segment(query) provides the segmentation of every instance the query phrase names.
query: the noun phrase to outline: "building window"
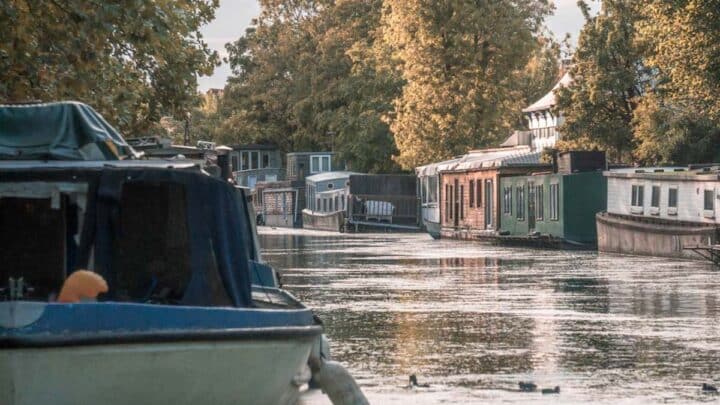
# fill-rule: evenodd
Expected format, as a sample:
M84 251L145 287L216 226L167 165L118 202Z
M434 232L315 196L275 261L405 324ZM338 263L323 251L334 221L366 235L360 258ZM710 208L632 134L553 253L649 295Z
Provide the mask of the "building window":
M315 210L318 211L322 210L321 209L321 199L319 198L317 198Z
M550 220L559 220L559 184L550 184L550 194L549 198L550 204Z
M449 221L450 217L450 185L446 184L445 191L445 217L446 221Z
M327 155L313 155L310 160L311 162L310 173L317 173L330 171L331 165L331 156Z
M714 203L715 191L713 190L705 190L704 193L704 210L707 211L714 211Z
M426 178L427 180L428 199L427 200L428 203L438 203L438 176L431 176Z
M516 189L516 218L519 220L524 220L525 216L525 190L524 186L518 186Z
M544 218L544 185L538 185L536 188L536 209L537 213L536 214L536 219L541 222Z
M676 188L669 188L668 193L668 208L672 208L677 209L678 205L678 189Z
M251 163L250 161L251 166L250 169L258 169L259 167L259 152L255 151L257 152L252 152L250 153L251 157Z
M506 215L511 215L512 213L512 188L510 187L505 187L503 190L503 213Z
M464 185L460 185L459 206L459 219L464 219Z
M469 185L469 206L470 208L474 207L475 197L475 182L474 180L470 180Z
M323 212L327 212L328 210L328 200L327 198L323 198Z
M239 165L238 156L234 154L231 157L231 158L232 171L238 171L239 169Z
M644 205L644 186L634 185L632 187L632 194L631 205L634 207L643 207Z
M249 152L246 151L241 153L241 170L243 171L248 170L250 169L250 165Z
M263 153L262 158L262 168L268 168L270 165L270 158L269 153L265 152L267 153Z
M660 186L654 186L652 187L651 198L651 207L655 208L659 208L660 204L660 198L661 190Z

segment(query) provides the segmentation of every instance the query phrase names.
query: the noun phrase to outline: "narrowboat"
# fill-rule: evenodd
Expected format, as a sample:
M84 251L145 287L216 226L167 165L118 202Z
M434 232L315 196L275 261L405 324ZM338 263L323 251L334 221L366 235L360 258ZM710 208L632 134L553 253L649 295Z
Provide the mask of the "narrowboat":
M344 231L346 216L347 197L349 193L349 182L350 176L357 173L346 171L333 171L316 174L306 177L306 194L307 208L302 210L303 222L303 228L316 230L337 231Z
M76 101L28 105L0 105L0 122L0 254L0 387L4 404L115 404L142 403L283 404L296 402L301 387L310 379L309 360L314 372L323 368L317 355L322 329L310 310L278 285L274 271L262 262L247 191L208 174L192 162L139 160L121 136L93 109Z

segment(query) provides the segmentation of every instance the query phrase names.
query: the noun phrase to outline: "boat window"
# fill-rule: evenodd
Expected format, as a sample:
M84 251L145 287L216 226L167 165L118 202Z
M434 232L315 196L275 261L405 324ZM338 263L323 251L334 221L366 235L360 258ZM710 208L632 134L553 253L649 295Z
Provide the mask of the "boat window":
M464 219L464 202L465 204L464 197L464 185L460 185L459 206L459 219Z
M310 161L311 163L310 172L313 173L325 172L330 171L331 163L331 156L325 155L312 155Z
M251 155L251 169L258 169L259 167L259 152L255 151L250 153Z
M511 215L512 213L512 188L510 187L504 187L503 194L503 213L507 215Z
M234 153L231 157L232 172L233 171L238 171L239 169L238 156L235 154Z
M246 151L241 153L241 170L248 170L250 169L249 164L249 152Z
M270 165L270 158L269 153L265 152L262 156L262 168L268 168Z
M14 283L21 278L26 286L33 289L22 294L24 299L33 298L45 301L58 294L65 278L67 257L66 253L73 252L74 236L77 231L72 206L68 207L67 198L61 198L54 204L52 198L14 198L2 197L0 201L0 242L0 285L3 289L0 293L0 301L10 298L10 278Z
M659 208L660 204L660 196L661 190L660 186L653 186L652 188L651 201L651 207L658 208Z
M117 290L115 294L120 301L175 303L181 301L191 277L189 232L187 223L185 190L180 184L126 183L122 190L118 222L119 227L114 244L112 266L117 278Z
M536 189L536 211L537 209L536 218L539 221L543 221L544 217L544 185L538 185Z
M644 205L644 186L637 185L633 185L632 188L632 192L631 203L633 207L643 207Z
M668 207L671 208L677 208L678 204L678 189L676 188L669 188L668 193Z
M559 220L559 184L550 184L550 220Z
M482 204L482 180L477 180L476 185L476 208L480 208Z
M518 186L516 189L516 216L518 220L524 220L525 214L525 205L524 186Z
M704 193L704 210L709 211L714 211L714 207L715 191L713 190L705 190Z
M469 184L469 206L470 208L474 207L475 199L475 181L470 179Z

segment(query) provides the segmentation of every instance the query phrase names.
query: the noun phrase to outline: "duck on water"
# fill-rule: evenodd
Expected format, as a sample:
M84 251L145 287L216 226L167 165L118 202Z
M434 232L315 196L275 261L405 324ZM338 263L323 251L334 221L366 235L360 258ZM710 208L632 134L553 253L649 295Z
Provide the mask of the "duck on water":
M326 361L320 353L322 326L314 320L312 311L278 286L274 271L261 260L248 194L191 162L141 160L118 133L89 106L73 102L0 106L0 227L11 232L0 232L0 352L0 389L7 404L149 403L278 404L293 403L312 373L335 403L367 403L351 376L338 364Z

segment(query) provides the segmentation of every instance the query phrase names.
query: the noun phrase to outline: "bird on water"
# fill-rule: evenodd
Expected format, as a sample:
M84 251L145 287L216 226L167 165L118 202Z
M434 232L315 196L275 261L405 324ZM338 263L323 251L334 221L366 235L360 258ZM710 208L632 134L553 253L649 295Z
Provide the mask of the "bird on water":
M541 390L542 394L559 394L560 392L560 387L558 386L553 387L555 388L545 388Z
M536 391L537 387L537 385L532 382L524 382L522 381L518 383L520 391L525 392L532 392Z
M706 384L708 383L703 383L702 387L702 391L706 393L718 393L718 389L714 385Z
M415 374L411 374L409 378L409 383L408 388L419 387L423 388L427 388L431 386L430 385L426 383L422 384L419 384L417 378Z

